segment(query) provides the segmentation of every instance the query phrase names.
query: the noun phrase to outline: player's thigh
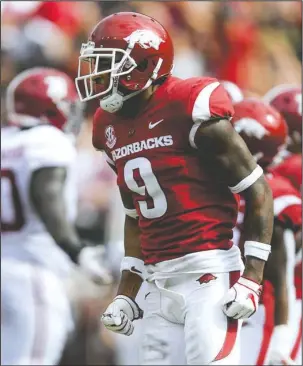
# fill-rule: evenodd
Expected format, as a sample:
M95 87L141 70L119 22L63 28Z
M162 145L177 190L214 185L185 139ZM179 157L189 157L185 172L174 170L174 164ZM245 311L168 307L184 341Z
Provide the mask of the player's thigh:
M59 279L51 273L41 267L17 261L5 261L2 265L1 278L3 286L1 286L2 315L1 320L1 328L2 334L1 341L3 346L1 356L4 364L57 364L72 324L69 304L65 294L64 288Z
M182 365L186 364L184 334L184 325L172 323L158 315L153 315L143 319L143 334L140 352L140 365Z
M256 365L258 360L260 357L265 358L268 348L270 337L269 330L266 329L265 324L265 315L264 306L260 305L257 312L249 319L244 321L242 327L240 334L240 365Z
M37 328L36 336L40 339L41 355L41 359L47 364L57 364L60 359L69 335L74 329L71 308L63 282L55 275L49 271L35 268L40 272L40 280L33 284L36 292L35 304L36 310L36 322L41 324ZM42 314L39 318L38 314Z
M224 295L232 285L239 278L239 272L233 273L224 273L214 274L215 278L206 283L200 283L197 280L195 285L196 289L190 293L186 300L185 336L187 364L205 365L210 364L231 364L235 365L239 363L239 335L242 322L240 321L227 318L223 312L222 307L222 300Z
M142 337L140 343L140 365L186 365L184 335L184 325L171 322L163 317L161 295L155 285L148 285L144 307L144 317L142 321Z
M34 336L34 307L31 284L31 267L23 264L18 261L1 259L1 364L20 364L22 361L26 363L29 354L31 353Z
M143 320L138 320L134 322L134 333L130 336L126 336L115 333L112 334L115 343L116 355L117 361L119 365L140 365L140 352L143 334ZM137 295L136 300L139 307L146 313L145 308L145 297L148 291L148 284L145 282L143 282Z
M300 365L302 364L302 302L301 298L296 300L295 309L295 321L293 325L292 323L292 343L291 358L296 361L297 364Z

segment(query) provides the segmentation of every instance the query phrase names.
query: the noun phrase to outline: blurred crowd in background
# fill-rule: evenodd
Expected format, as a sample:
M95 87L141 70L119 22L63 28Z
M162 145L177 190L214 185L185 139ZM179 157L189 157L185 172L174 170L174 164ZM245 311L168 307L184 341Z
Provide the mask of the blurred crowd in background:
M181 78L206 75L234 82L243 90L246 96L263 95L273 86L285 83L298 84L301 79L302 42L301 35L302 20L301 1L256 2L252 1L193 1L189 2L117 1L79 2L1 1L1 123L5 125L5 107L3 101L6 87L15 75L24 70L36 66L47 66L56 68L66 72L74 78L77 73L79 52L82 42L86 42L89 34L95 24L104 17L118 11L135 11L154 17L167 29L173 39L175 50L175 65L173 74ZM78 181L79 195L79 212L77 222L77 227L81 237L97 244L106 244L110 255L113 272L119 273L119 262L123 253L123 212L114 182L116 178L99 153L94 150L91 143L92 116L97 106L97 101L92 101L86 106L84 123L77 141L79 177ZM114 347L108 331L105 339L108 345L109 357L115 358Z

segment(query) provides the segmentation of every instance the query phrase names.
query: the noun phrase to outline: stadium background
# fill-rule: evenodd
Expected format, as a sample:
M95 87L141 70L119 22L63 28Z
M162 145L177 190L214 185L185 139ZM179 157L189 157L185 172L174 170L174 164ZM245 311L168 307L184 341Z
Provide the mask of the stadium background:
M302 41L301 35L302 19L301 1L295 1L247 2L249 1L182 2L112 1L86 2L1 1L1 122L3 126L6 122L4 99L6 87L15 75L25 69L36 66L50 66L64 71L74 78L77 72L79 50L82 42L86 42L88 35L95 24L104 17L117 11L135 11L152 16L163 24L172 36L175 49L175 62L174 75L183 78L204 75L209 75L236 83L243 90L246 96L262 96L273 86L283 83L300 84L301 78ZM77 141L79 178L78 182L79 198L77 227L81 236L97 244L106 245L108 258L107 264L117 277L119 272L119 262L123 253L123 213L115 185L115 177L104 161L101 155L94 150L91 144L91 134L92 118L97 102L93 101L86 106L85 119ZM127 357L121 358L116 339L108 331L101 335L106 352L98 364L128 364Z

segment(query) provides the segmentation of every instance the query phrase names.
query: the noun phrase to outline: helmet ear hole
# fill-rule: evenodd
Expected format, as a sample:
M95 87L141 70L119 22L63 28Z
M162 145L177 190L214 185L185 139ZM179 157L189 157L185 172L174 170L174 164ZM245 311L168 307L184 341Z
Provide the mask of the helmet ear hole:
M144 72L147 68L148 64L148 60L146 59L145 59L144 60L140 62L136 69L140 72Z
M55 110L50 110L50 109L46 111L45 114L48 118L52 118L56 117L57 113Z

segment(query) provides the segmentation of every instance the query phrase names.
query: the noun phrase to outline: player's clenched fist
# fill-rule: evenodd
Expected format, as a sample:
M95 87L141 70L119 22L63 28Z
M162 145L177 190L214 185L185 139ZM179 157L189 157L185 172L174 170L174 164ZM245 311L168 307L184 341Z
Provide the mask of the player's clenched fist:
M255 282L251 280L244 277L240 277L238 281L234 286L229 289L223 300L223 310L226 315L231 318L236 319L246 319L250 317L256 311L258 307L260 294L261 294L262 286Z
M140 319L143 317L143 312L135 301L128 297L122 295L118 295L108 307L105 311L101 317L101 321L107 329L117 333L123 334L128 336L132 334L134 329L133 320Z

